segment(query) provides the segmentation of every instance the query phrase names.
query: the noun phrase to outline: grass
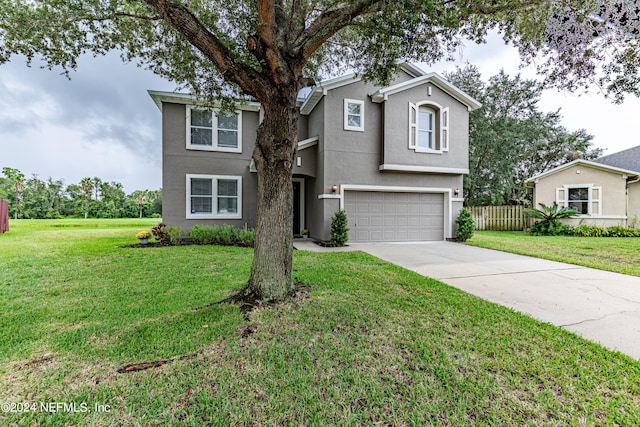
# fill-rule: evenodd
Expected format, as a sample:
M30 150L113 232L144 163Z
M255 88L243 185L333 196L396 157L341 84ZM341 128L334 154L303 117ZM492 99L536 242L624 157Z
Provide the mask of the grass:
M636 276L640 276L640 238L586 237L564 236L534 236L520 232L486 231L476 231L474 235L466 244L563 262Z
M56 402L86 404L87 412L52 412L0 413L0 425L90 426L131 425L201 426L208 425L566 425L640 425L640 363L551 326L361 253L314 253L295 251L294 276L309 289L283 304L255 309L246 320L237 307L225 304L206 306L240 288L248 275L253 251L243 248L192 246L134 249L117 247L134 241L136 232L156 222L69 221L64 223L18 221L0 243L0 402ZM162 367L126 374L116 373L119 365L172 358ZM109 405L109 412L94 410L96 404Z

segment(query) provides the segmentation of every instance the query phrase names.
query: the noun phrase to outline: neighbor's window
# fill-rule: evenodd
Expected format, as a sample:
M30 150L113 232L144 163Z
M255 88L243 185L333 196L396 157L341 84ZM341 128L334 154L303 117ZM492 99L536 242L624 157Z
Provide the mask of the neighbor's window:
M449 147L449 109L429 101L424 101L417 104L409 103L409 148L417 152L432 153L440 153L448 151Z
M241 116L240 112L221 112L193 107L187 107L187 148L190 149L216 151L241 152Z
M580 214L589 214L589 189L586 187L579 188L568 188L568 207L574 208Z
M193 175L187 175L187 218L241 218L241 196L242 178L237 176Z
M345 99L344 102L344 130L360 131L364 131L364 101L357 100Z

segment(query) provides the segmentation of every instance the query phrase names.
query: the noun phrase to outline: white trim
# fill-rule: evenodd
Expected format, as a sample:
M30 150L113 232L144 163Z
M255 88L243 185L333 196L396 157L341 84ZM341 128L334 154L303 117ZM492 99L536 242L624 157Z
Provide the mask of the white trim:
M538 180L542 178L562 171L571 167L575 165L581 165L590 167L608 172L619 173L625 175L629 175L629 177L637 177L639 176L638 172L628 170L614 167L603 164L585 160L581 159L578 159L565 164L549 170L542 173L534 176L526 180L524 184L534 183Z
M148 90L148 94L153 100L157 107L162 111L162 103L169 103L187 105L196 105L211 108L220 108L219 104L214 102L213 106L206 102L205 100L199 99L195 96L190 94L171 92ZM235 108L238 110L259 112L261 109L260 103L256 101L244 100L239 100Z
M441 154L449 151L449 128L450 119L449 108L439 104L430 100L423 100L415 103L409 102L409 139L408 143L409 149L413 150L417 153L436 154ZM421 106L425 106L430 110L433 121L431 135L433 148L423 147L418 145L420 126L419 114Z
M399 192L420 193L443 194L444 198L443 203L444 207L443 218L445 220L443 240L453 237L452 204L453 201L452 194L453 189L449 188L394 186L365 185L345 184L340 184L339 209L344 210L344 199L346 191L374 191L395 193Z
M305 179L301 177L293 177L292 182L300 182L300 213L299 211L300 219L300 229L295 233L299 233L306 228L305 219Z
M186 174L186 185L185 189L186 199L185 214L186 212L186 219L242 219L242 176L217 175L197 174ZM212 212L200 214L192 213L191 206L191 178L202 179L208 179L212 180ZM237 197L237 214L217 214L217 207L218 196L217 191L217 181L222 179L223 180L233 180L237 181L238 194Z
M452 197L451 200L453 202L462 202L462 203L466 200L463 198L458 198Z
M380 89L370 94L372 101L378 103L388 100L388 96L402 91L407 90L426 83L431 83L468 107L468 111L472 111L481 107L482 104L461 90L450 83L440 75L432 72L415 78L410 80Z
M218 117L219 110L203 108L203 107L195 105L186 105L185 126L186 150L223 152L236 153L242 153L242 111L238 110L234 111L237 116L237 147L222 147L218 146ZM211 146L206 145L192 144L191 141L191 111L194 109L205 111L210 111L212 115L211 138Z
M319 138L319 136L314 136L316 137L308 138L298 142L298 151L305 149L318 144Z
M379 166L379 171L393 171L406 172L429 173L452 174L468 174L470 169L466 168L454 168L444 167L422 166L405 165L391 164L383 164Z
M570 202L569 197L569 189L582 188L587 188L588 192L588 213L578 215L574 218L602 218L602 187L591 184L565 184L560 188L556 188L556 201L559 207L568 207ZM598 198L593 197L593 190L597 190L598 194ZM594 212L593 203L596 202L598 209ZM560 200L560 194L561 190L564 194L563 200Z
M319 196L318 194L318 199L339 199L342 197L338 194L320 194Z
M449 130L449 126L450 116L448 107L445 107L440 110L440 150L443 152L449 152L449 137L450 133Z
M361 76L357 76L354 72L346 75L322 81L310 91L300 107L300 114L305 115L309 115L322 98L331 90L354 83L361 81ZM410 63L406 62L399 65L401 69L414 78L426 75L426 73L418 67Z
M365 102L362 100L358 100L345 98L343 104L343 122L344 130L351 131L357 131L364 132L365 110ZM348 109L349 104L356 104L360 106L360 115L359 113L360 121L360 126L350 126L348 123L348 118L349 114Z

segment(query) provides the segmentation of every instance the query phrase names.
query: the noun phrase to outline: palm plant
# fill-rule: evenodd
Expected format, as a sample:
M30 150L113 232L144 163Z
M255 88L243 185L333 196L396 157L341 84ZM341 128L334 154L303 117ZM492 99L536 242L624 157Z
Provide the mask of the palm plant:
M525 216L539 219L529 230L530 234L543 235L557 235L561 233L565 227L560 221L560 219L571 218L579 215L578 211L571 207L566 207L560 208L555 201L552 206L548 206L543 203L539 203L542 209L534 209L530 208L524 210Z

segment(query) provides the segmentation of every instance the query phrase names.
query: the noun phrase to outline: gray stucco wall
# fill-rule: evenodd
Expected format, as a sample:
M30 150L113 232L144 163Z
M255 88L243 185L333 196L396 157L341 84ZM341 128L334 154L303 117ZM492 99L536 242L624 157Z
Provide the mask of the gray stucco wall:
M469 115L467 106L458 101L431 83L424 84L389 96L387 101L380 104L384 110L384 162L390 164L418 166L429 166L453 168L468 168L468 141ZM440 153L421 153L409 148L409 102L416 104L423 101L431 102L449 109L449 151ZM429 87L431 87L431 96L427 95ZM441 135L437 132L438 140ZM438 130L441 124L437 123Z
M383 118L382 109L387 108L385 123L393 122L396 130L385 128L384 149L388 151L385 160L389 157L397 164L468 169L468 109L463 104L436 88L432 88L432 98L442 105L450 108L450 152L442 154L423 154L408 149L408 103L423 100L420 87L391 96L392 107L372 102L368 94L378 89L369 83L357 82L330 91L316 107L309 118L310 136L314 136L315 129L322 123L322 129L317 131L320 138L318 149L318 173L315 185L316 195L331 194L332 185L364 185L389 187L389 192L398 187L418 187L428 189L462 189L462 174L380 172L379 167L381 162ZM330 219L339 206L339 199L324 198L311 201L313 206L309 215L309 226L313 237L323 240L330 240ZM344 98L364 101L365 118L364 131L344 131L343 110ZM462 207L462 202L452 202L451 212L456 215Z
M255 224L256 210L256 202L255 193L257 185L257 175L249 171L249 169L259 117L258 112L242 111L242 153L229 153L210 151L186 150L186 106L181 104L163 103L162 127L163 135L163 220L166 224L179 226L189 231L195 224L231 224L240 228L246 224L251 227ZM229 175L242 176L242 219L201 219L186 219L186 174Z

